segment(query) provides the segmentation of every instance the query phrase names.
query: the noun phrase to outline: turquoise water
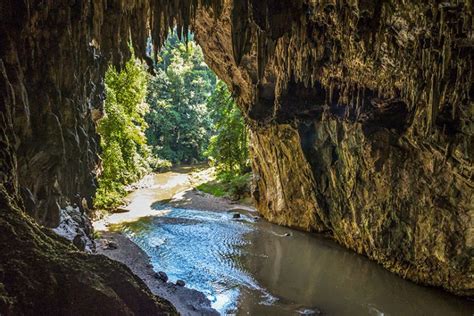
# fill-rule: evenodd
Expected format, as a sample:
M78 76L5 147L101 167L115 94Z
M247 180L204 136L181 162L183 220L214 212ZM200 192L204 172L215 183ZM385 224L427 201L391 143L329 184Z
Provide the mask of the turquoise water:
M252 224L254 220L249 217L236 220L231 219L233 214L224 212L213 212L170 208L166 215L159 217L148 217L137 222L123 225L121 230L144 250L150 257L155 271L166 271L171 281L175 281L179 279L185 280L187 286L205 293L212 303L213 307L222 313L228 312L236 309L238 298L243 288L260 296L262 304L271 304L275 299L264 289L259 285L241 263L240 258L244 256L250 243L245 237L256 229Z
M163 211L160 216L147 217L133 223L123 224L118 228L136 243L150 256L155 271L165 271L173 282L182 278L188 287L204 292L221 314L256 315L280 315L313 314L319 311L326 315L472 315L474 311L474 302L452 296L440 290L415 285L398 277L365 258L340 247L331 241L311 234L292 230L255 219L252 214L245 214L239 219L232 219L233 213L178 209L162 205L156 207Z

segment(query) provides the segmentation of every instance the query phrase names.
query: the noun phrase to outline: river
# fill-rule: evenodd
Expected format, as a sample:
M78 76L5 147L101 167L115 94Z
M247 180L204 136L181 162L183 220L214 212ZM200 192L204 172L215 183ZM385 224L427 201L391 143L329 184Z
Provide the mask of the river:
M241 218L233 218L236 211L195 209L172 207L167 202L174 195L190 187L189 169L154 176L152 187L137 190L130 195L129 213L115 214L103 222L98 224L123 233L133 241L149 255L155 271L166 271L171 281L185 280L188 287L204 292L211 301L213 307L223 314L252 315L311 315L321 313L325 315L474 315L474 302L451 295L439 289L420 286L394 275L368 259L343 248L332 241L318 235L297 231L271 224L257 217L255 212L240 210Z

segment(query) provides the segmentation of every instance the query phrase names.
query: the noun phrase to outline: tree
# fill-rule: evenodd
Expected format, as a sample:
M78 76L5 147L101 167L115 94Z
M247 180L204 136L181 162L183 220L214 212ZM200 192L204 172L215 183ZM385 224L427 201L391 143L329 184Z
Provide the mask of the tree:
M248 158L248 139L247 130L242 116L224 82L219 81L207 104L211 117L214 122L214 129L216 134L211 138L207 154L210 160L214 161L218 171L238 175L248 172L249 163Z
M94 203L97 208L104 208L118 206L125 194L124 186L139 179L148 171L148 165L146 161L149 151L144 133L147 126L144 118L148 110L148 105L144 101L146 94L148 75L143 66L134 59L128 62L123 70L119 72L112 67L107 71L105 79L106 91L106 99L104 107L104 117L99 121L97 130L101 139L100 143L102 150L101 156L102 160L102 171L99 176L98 181L99 185Z
M215 76L205 63L201 49L192 41L186 44L178 40L175 33L168 39L159 55L159 59L155 67L156 75L149 83L147 101L150 105L151 112L145 117L149 127L146 134L149 143L153 149L153 154L159 157L170 160L175 163L189 163L195 161L200 161L205 158L203 154L207 147L211 131L211 121L207 112L206 101L213 90L216 81Z

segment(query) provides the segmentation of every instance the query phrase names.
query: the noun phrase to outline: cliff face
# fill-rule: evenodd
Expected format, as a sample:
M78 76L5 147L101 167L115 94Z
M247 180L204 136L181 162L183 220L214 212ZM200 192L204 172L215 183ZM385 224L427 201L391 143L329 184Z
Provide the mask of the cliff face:
M458 294L474 295L474 252L473 156L474 60L473 1L458 2L394 1L318 1L251 1L231 7L228 3L221 19L216 21L202 14L196 23L196 33L209 64L233 90L250 126L255 188L254 195L258 209L268 220L308 231L324 232L345 246L365 255L404 277L419 282L443 287Z
M389 269L415 281L441 286L455 293L472 296L474 290L473 251L473 104L474 100L473 49L473 1L448 1L282 0L216 1L207 0L105 1L7 1L0 3L0 135L1 249L9 249L0 256L0 290L2 310L20 313L20 306L59 306L57 310L67 310L55 297L76 292L74 288L60 289L56 284L82 284L84 293L92 293L100 287L105 301L113 297L106 306L127 306L131 312L139 311L100 267L103 263L124 277L129 296L152 308L171 310L157 303L127 269L77 253L40 229L32 219L51 227L58 226L60 210L70 205L86 214L94 191L98 160L94 123L101 115L104 73L109 62L119 67L130 57L129 39L137 57L147 60L146 46L150 28L153 42L158 49L170 26L177 25L180 32L192 27L210 65L231 88L250 126L255 184L254 196L259 210L270 221L310 231L325 232L342 244L379 262ZM39 283L51 290L47 301L39 301ZM62 279L47 271L66 271L68 266L75 267ZM21 271L39 271L22 277ZM81 273L93 273L82 282ZM89 302L87 294L76 301ZM21 289L17 284L32 284Z

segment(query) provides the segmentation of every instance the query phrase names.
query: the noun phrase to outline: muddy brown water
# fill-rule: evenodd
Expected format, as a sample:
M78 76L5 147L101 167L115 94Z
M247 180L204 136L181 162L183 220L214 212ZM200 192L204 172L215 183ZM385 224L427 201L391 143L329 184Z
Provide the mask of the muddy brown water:
M135 213L148 215L139 219L114 225L112 229L121 231L143 249L150 257L155 271L167 271L171 281L185 280L188 287L204 292L218 311L223 314L252 315L312 315L320 313L326 315L474 315L474 302L451 295L439 289L420 286L394 275L368 259L345 249L330 240L319 236L274 225L260 219L255 219L255 213L243 212L240 219L233 219L234 212L181 209L168 206L164 201L163 192L169 189L174 194L185 186L174 173L158 176L156 187L134 191L131 208L146 208L148 212L138 209Z

